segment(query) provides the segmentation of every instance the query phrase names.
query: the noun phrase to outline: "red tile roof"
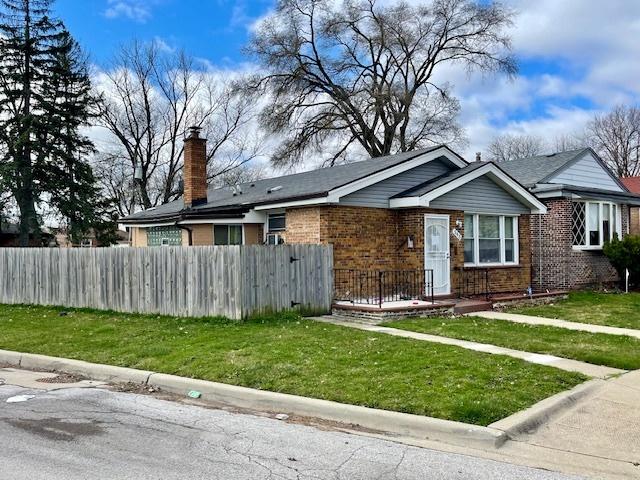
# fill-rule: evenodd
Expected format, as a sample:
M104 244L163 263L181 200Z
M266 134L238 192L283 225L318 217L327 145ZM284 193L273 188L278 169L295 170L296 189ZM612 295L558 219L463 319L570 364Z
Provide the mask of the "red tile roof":
M633 193L640 194L640 176L636 177L628 177L622 178L620 179L627 189Z

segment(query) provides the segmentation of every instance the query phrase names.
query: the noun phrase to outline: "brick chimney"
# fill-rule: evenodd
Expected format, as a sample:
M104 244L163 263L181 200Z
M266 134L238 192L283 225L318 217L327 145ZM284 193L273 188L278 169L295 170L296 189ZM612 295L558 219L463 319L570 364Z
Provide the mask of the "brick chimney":
M184 186L184 206L187 208L207 202L206 150L206 140L199 135L201 127L189 127L189 133L184 142L184 168L183 172Z

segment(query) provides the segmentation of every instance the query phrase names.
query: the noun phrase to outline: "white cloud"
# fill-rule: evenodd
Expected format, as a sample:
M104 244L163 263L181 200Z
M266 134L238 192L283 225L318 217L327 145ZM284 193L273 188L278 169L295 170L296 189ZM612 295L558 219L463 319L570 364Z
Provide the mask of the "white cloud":
M640 103L640 63L634 60L640 57L640 43L631 40L640 37L640 2L619 0L600 1L596 0L570 1L544 0L533 2L526 0L511 0L511 4L518 13L512 33L514 52L521 62L534 62L551 66L548 72L541 67L520 76L511 82L498 78L484 82L476 77L454 76L455 92L460 97L462 106L462 121L467 130L470 142L465 155L471 158L474 152L485 150L492 137L503 133L539 135L550 141L560 135L580 132L595 113L605 112L618 103Z
M146 22L151 16L151 1L139 0L108 0L108 6L104 13L105 17L112 19L123 17L141 23Z

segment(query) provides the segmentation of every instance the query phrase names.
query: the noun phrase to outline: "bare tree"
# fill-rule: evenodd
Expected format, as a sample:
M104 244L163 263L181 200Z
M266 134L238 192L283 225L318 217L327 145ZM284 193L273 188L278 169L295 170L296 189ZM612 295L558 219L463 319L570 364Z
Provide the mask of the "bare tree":
M572 134L563 134L557 135L554 139L553 144L553 148L554 152L563 152L583 148L589 145L588 141L583 134L574 133Z
M488 147L488 152L489 160L497 162L506 162L520 158L528 157L542 154L546 147L544 140L538 137L531 135L518 135L504 134L494 138Z
M97 160L106 163L99 170L109 170L103 178L103 188L121 201L119 208L122 214L130 213L138 205L147 208L173 200L181 194L181 182L183 139L187 128L194 125L202 127L208 140L208 173L213 177L237 168L254 158L259 153L260 141L246 132L249 124L254 121L255 105L251 98L238 95L232 83L195 67L193 60L184 53L166 53L156 43L146 44L136 42L120 50L111 70L104 72L99 88L102 98L99 115L99 123L110 132L114 139L108 154L99 156Z
M463 132L457 121L459 106L447 83L437 81L436 77L446 66L461 65L470 70L516 72L516 63L509 53L510 39L503 31L511 24L512 13L498 3L477 3L470 0L434 0L428 4L416 5L402 1L380 2L373 0L279 0L275 13L259 24L248 48L266 72L257 84L273 94L273 102L264 112L264 126L285 137L272 159L278 166L296 163L307 150L326 150L329 144L335 149L329 161L336 161L355 144L373 157L400 151L406 151L437 143L453 143L461 140Z
M610 113L603 115L596 115L591 122L587 125L586 132L592 147L615 172L620 177L640 175L640 108L636 106L627 106L621 105L614 108Z

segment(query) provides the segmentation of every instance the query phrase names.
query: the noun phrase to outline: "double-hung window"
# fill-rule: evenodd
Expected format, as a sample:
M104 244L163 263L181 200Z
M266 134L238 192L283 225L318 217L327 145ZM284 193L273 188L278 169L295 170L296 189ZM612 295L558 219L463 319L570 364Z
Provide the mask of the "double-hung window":
M275 214L268 214L268 232L280 232L286 230L286 217L285 213L279 213Z
M466 266L500 265L513 265L518 263L518 217L514 216L470 214L465 214L464 227L464 261Z
M616 204L608 202L585 201L583 202L572 202L572 242L575 249L601 249L604 243L613 239L615 235L619 235L620 229L620 225L619 210Z

